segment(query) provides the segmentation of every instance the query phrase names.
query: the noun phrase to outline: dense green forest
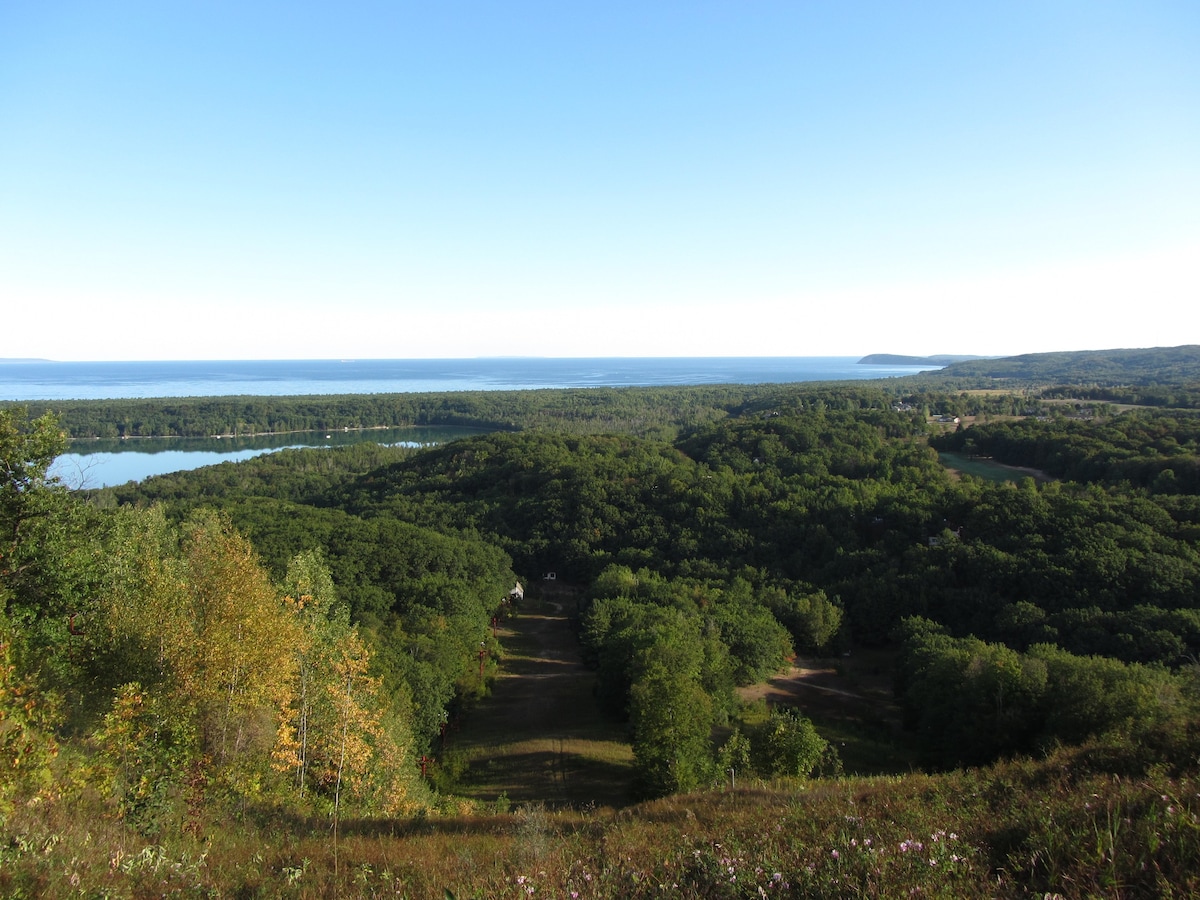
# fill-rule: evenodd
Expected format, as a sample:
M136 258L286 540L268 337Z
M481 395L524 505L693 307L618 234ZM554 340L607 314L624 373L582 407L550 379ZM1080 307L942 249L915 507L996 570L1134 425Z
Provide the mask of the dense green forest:
M1197 483L1197 419L1149 412L1086 420L1068 417L1005 419L937 435L922 412L869 387L855 392L812 388L684 432L673 442L631 436L497 432L384 462L384 451L299 451L99 492L96 505L165 503L175 517L203 507L222 509L279 577L292 553L320 548L356 619L378 630L409 614L407 596L422 593L421 581L399 573L411 530L443 542L484 540L502 552L523 581L548 572L585 587L608 616L613 602L670 607L693 636L674 643L698 648L697 634L713 635L728 660L711 657L694 671L717 716L729 707L729 686L762 678L792 653L902 644L903 624L914 616L935 622L949 636L991 642L1022 654L1043 643L1082 657L1100 655L1125 665L1181 666L1200 652L1200 487ZM956 477L939 462L937 449L992 456L1009 464L1044 468L1057 480L994 483ZM619 656L620 685L599 687L615 713L628 716L634 661ZM606 655L594 609L583 622L594 659ZM616 573L640 587L601 595ZM978 761L974 750L956 759L952 743L946 763ZM998 744L985 758L1010 749Z
M534 586L550 573L573 600L582 651L603 713L627 725L635 772L632 800L712 788L733 772L762 779L836 777L844 769L836 748L800 711L779 706L754 722L742 714L737 689L769 678L797 654L835 658L869 649L892 659L906 745L930 772L1052 754L1062 747L1123 747L1119 763L1089 762L1095 771L1192 773L1200 743L1200 418L1188 410L1067 403L1038 391L938 392L925 377L907 384L809 385L445 396L353 399L345 410L409 416L438 407L461 424L493 423L495 431L422 451L365 444L330 450L295 450L98 491L70 493L45 475L68 438L53 411L0 407L0 814L17 819L38 808L85 809L146 840L204 833L214 821L330 821L442 815L463 808L450 779L421 777L440 754L444 729L485 699L500 648L493 623L521 610L516 585ZM325 413L302 398L259 398L244 422L301 428ZM943 462L961 456L1040 472L991 482L958 473ZM221 401L197 420L216 426L234 401ZM93 408L102 427L129 427ZM180 423L181 411L163 409L161 422Z

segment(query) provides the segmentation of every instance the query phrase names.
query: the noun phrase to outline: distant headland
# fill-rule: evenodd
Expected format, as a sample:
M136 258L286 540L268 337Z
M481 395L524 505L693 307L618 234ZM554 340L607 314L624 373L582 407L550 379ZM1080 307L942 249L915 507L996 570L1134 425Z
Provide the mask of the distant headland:
M989 358L980 356L943 354L930 356L914 356L891 354L870 354L860 359L857 364L864 365L914 366L946 366L957 362L970 361Z

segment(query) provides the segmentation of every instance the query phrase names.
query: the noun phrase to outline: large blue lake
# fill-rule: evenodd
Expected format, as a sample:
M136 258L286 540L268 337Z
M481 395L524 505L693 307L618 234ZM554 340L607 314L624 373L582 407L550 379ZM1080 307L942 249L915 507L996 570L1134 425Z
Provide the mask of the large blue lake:
M922 372L922 367L859 365L856 357L766 357L758 358L616 358L598 359L510 358L440 360L181 361L147 362L0 362L0 400L25 401L212 396L278 396L473 391L716 384L747 384L878 379ZM394 444L427 445L445 442L470 430L400 430L384 434L373 430L342 435L268 436L214 443L203 439L162 441L78 442L55 463L55 471L72 487L102 487L299 446L330 446L364 439Z
M12 401L254 395L261 396L393 393L740 383L744 384L869 379L911 374L922 370L916 367L859 365L856 357L754 357L746 358L598 358L594 359L508 358L441 360L178 361L152 362L0 362L0 400Z

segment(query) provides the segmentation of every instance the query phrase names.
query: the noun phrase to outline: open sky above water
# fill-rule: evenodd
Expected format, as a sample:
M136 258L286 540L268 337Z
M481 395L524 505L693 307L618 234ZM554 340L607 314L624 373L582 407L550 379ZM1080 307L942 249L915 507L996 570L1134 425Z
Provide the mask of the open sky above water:
M988 354L1200 343L1194 308L1200 285L1200 4L1175 0L862 3L733 2L647 3L447 2L82 3L4 4L0 19L0 301L19 326L0 330L0 356L71 360L691 356L765 356L964 353Z

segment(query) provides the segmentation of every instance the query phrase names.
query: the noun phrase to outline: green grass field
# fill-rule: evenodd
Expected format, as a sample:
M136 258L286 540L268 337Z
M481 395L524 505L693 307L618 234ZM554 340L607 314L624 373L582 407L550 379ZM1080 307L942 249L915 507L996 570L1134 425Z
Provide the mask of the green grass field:
M973 476L992 482L1018 482L1027 477L1032 477L1040 481L1049 480L1045 474L1032 470L1005 465L989 459L971 458L958 453L939 452L939 459L946 468L952 471Z

